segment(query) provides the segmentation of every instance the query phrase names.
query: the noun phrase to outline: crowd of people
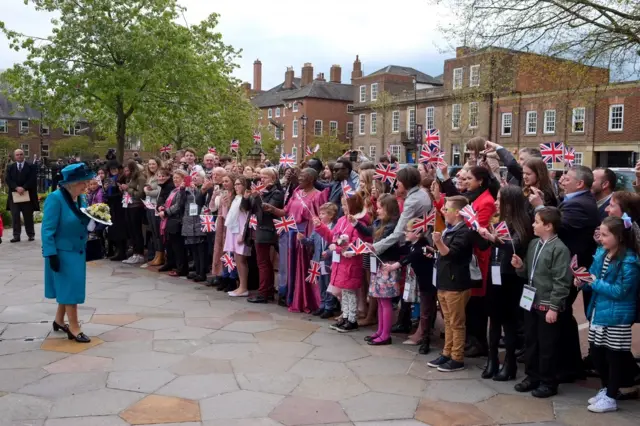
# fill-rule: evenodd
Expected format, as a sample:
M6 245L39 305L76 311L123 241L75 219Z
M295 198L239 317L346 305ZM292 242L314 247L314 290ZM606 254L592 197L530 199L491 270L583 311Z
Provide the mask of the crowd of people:
M189 279L227 293L229 297L246 297L249 303L278 303L292 312L302 312L333 321L329 328L343 334L365 326L378 326L365 340L371 345L390 345L393 334L408 333L404 344L419 346L420 355L430 353L436 315L442 315L444 326L442 351L426 364L443 372L463 370L465 357L488 357L481 378L502 381L515 380L519 361L524 363L525 377L514 389L543 399L557 394L559 385L584 378L587 373L599 375L603 388L587 402L589 411L602 413L617 410L617 400L626 396L619 390L638 383L640 370L631 351L633 323L640 321L638 298L640 277L640 194L616 189L617 178L613 171L576 165L567 168L558 180L553 179L538 149L525 148L514 154L498 144L475 137L468 142L469 161L451 178L447 164L400 167L393 156L355 165L344 157L325 165L316 158L307 159L298 167L248 166L229 158L206 154L199 165L196 152L188 147L168 159L129 160L123 165L111 158L88 185L87 203L108 203L113 224L93 231L102 239L109 259ZM589 355L582 359L578 326L572 310L580 292L589 324ZM379 170L394 170L394 178L381 180ZM413 305L419 304L418 321L412 321ZM504 362L499 363L499 347L505 346ZM431 212L436 218L424 224Z

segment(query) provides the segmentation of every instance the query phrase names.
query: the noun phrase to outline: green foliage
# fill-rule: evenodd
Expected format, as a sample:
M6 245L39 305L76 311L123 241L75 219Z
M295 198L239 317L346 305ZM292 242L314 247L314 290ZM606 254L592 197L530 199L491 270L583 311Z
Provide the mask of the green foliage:
M344 154L346 150L350 149L350 144L342 141L336 136L332 136L323 131L323 136L314 136L309 144L312 147L319 143L320 148L316 156L320 158L323 162L330 161L334 161Z

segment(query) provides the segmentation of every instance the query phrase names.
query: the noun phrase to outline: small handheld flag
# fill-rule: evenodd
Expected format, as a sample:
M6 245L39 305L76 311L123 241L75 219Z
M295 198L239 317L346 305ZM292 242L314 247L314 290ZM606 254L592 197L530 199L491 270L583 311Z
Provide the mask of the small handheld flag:
M575 150L573 147L569 146L565 146L564 157L564 162L566 167L571 167L574 165L575 159Z
M288 217L284 217L280 220L276 219L273 219L274 225L276 229L278 236L284 232L297 231L297 225L292 215Z
M170 153L172 150L172 145L170 144L166 145L164 145L164 146L160 148L160 152L163 153Z
M575 278L586 283L591 283L594 281L592 275L587 271L585 267L578 267L577 255L574 255L572 259L570 264L570 268Z
M148 209L155 210L157 205L151 202L147 199L146 198L143 202L144 206Z
M311 156L315 153L320 149L319 144L318 144L314 147L313 151L308 145L305 149L305 156Z
M370 248L370 247L359 238L359 239L349 245L347 251L352 253L356 255L359 255L367 253L371 253Z
M542 143L539 145L541 154L544 162L547 163L558 163L563 161L564 149L564 144L561 142L551 142L549 143Z
M254 214L253 216L252 214L249 220L249 227L252 229L257 230L258 223L256 215Z
M209 147L208 149L208 153L211 154L218 156L216 155L218 155L217 150L215 147Z
M349 198L355 195L355 190L353 189L352 188L346 180L345 179L342 183L342 187L343 193L347 198Z
M321 274L321 265L320 263L315 261L311 261L309 271L308 269L308 274L305 280L307 282L314 284L316 284Z
M132 197L128 192L124 192L122 200L122 204L125 205L132 204Z
M261 183L257 184L253 183L251 185L251 190L257 192L261 193L266 192L266 185L265 185Z
M202 232L211 233L209 232L214 232L216 229L215 224L215 220L214 220L212 215L200 215Z
M509 229L506 223L504 221L497 224L494 229L497 235L501 239L505 241L509 241L512 240Z
M288 168L293 167L295 163L295 158L292 154L288 154L282 153L280 157L279 163L281 167Z
M432 152L439 152L441 148L440 139L440 134L438 129L429 129L425 131L425 143Z
M390 164L386 166L382 164L377 164L375 171L374 178L380 180L384 183L384 182L388 182L392 185L396 178L397 173L394 167Z
M224 267L230 272L236 269L236 265L234 260L230 253L229 252L225 252L225 253L221 258Z
M467 205L462 210L461 208L460 213L463 217L465 222L469 228L476 230L480 227L477 216L477 214L471 205Z
M262 141L261 134L260 132L256 131L254 131L253 136L254 144L259 145L260 145Z
M425 214L417 221L412 225L412 230L417 231L424 232L424 233L428 232L428 226L435 226L436 210L432 209L429 213Z
M237 153L239 149L239 142L237 139L233 139L230 143L230 150L231 152L235 152Z

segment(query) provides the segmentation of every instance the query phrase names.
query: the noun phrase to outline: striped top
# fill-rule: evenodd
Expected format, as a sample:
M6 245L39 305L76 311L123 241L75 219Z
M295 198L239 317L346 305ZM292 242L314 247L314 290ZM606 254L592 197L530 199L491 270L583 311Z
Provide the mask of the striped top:
M627 351L631 350L632 338L632 324L627 325L605 326L598 326L591 324L589 330L588 341L596 346L605 347L612 350L621 351ZM611 260L609 255L607 255L604 260L600 278L603 277L609 266ZM595 308L592 317L592 319L595 315Z

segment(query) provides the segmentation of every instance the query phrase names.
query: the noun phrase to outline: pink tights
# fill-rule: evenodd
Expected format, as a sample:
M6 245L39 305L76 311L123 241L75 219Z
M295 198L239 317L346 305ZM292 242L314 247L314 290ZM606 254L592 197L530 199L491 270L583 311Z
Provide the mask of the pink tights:
M392 298L377 298L378 306L378 329L375 335L374 342L381 342L389 339L393 322L393 313Z

